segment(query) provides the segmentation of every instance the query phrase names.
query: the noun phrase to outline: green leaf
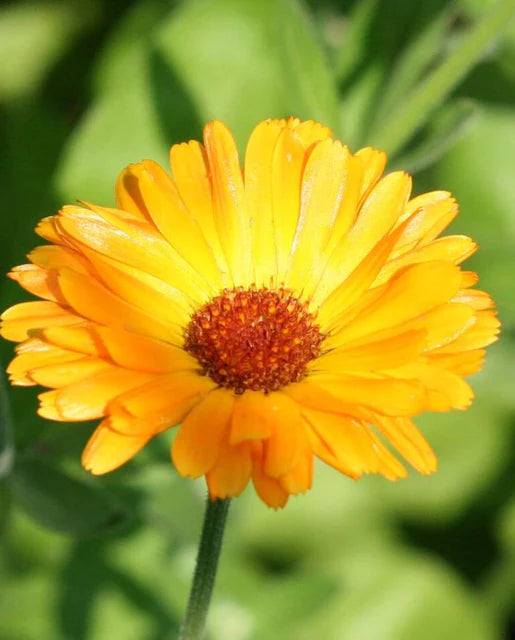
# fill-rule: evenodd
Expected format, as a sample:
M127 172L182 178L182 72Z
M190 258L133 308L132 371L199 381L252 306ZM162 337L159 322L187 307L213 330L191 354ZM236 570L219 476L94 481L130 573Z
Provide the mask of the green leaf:
M453 226L452 233L461 233L472 236L479 245L479 250L466 264L468 269L476 270L480 276L480 288L488 291L497 303L505 335L515 327L515 304L513 296L513 283L515 228L515 218L513 214L513 204L515 200L515 181L509 177L515 175L515 157L510 150L515 146L515 115L512 107L490 106L481 111L476 125L470 133L453 147L432 170L431 183L440 185L453 192L459 203L461 212Z
M382 122L404 99L438 56L441 56L445 48L445 41L449 25L450 11L446 5L443 10L437 13L429 19L408 43L399 56L389 74L382 92L381 97L374 114L374 123L371 128L373 134L375 124L379 129Z
M336 90L328 65L311 22L298 3L293 0L264 0L258 3L251 0L196 0L182 5L177 13L171 15L160 34L159 47L166 61L177 73L192 97L203 121L215 118L225 121L234 131L237 139L241 144L258 121L266 118L292 115L319 120L331 126L336 124Z
M393 168L397 167L411 173L415 173L427 168L436 162L455 144L467 133L476 121L479 108L477 104L469 100L463 99L442 107L435 116L420 142L414 148L394 161Z
M391 548L383 543L374 547L344 550L339 567L344 585L315 616L294 622L289 635L284 636L285 640L310 640L317 637L326 640L339 640L343 638L355 638L361 640L414 640L453 640L464 637L470 640L494 640L500 636L478 599L449 568L425 555L412 553L401 548Z
M0 373L0 478L7 476L10 472L12 468L14 460L14 447L12 429L12 421L8 395L5 386L5 375L2 370Z
M437 106L441 104L455 86L478 61L487 47L497 40L515 15L515 5L513 0L502 0L464 36L452 52L411 94L392 114L381 123L381 128L372 139L374 146L384 149L391 155L397 153L426 122Z
M70 477L62 472L35 459L27 459L23 461L18 460L10 477L10 485L16 501L27 513L41 524L54 530L79 535L89 535L96 534L119 527L128 521L128 513L105 496L90 486Z
M82 1L79 5L75 2L59 2L55 0L39 2L21 2L3 7L0 11L0 59L5 62L0 66L0 99L11 99L21 97L37 89L45 75L77 33L90 23L95 17L94 5L90 0Z
M80 198L108 203L112 201L113 187L118 173L126 164L150 157L166 165L168 147L174 143L201 136L202 123L215 118L225 121L234 131L237 141L242 145L257 122L266 118L292 115L319 120L331 126L337 124L337 98L333 79L313 26L304 11L292 0L267 0L257 3L252 0L197 0L186 2L159 22L159 30L155 26L140 34L126 27L124 32L134 33L133 39L116 35L116 44L108 48L108 60L101 63L97 83L100 93L78 128L65 151L57 180L57 189L65 200Z

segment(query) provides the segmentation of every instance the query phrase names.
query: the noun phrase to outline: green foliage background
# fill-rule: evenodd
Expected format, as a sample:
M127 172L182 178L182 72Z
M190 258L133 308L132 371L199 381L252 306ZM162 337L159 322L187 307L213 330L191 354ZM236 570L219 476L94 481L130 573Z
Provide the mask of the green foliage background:
M371 477L356 483L320 465L312 492L291 500L285 511L273 512L260 503L250 489L233 505L209 627L210 640L435 640L515 638L515 501L513 487L515 393L513 389L515 309L513 292L515 221L515 24L495 44L490 40L473 70L460 63L461 82L447 87L437 75L429 95L436 97L425 114L412 108L410 101L441 61L455 53L471 25L482 21L495 3L484 0L361 0L357 1L235 0L52 0L8 3L0 9L1 273L18 263L38 241L31 231L38 219L79 198L110 205L117 171L147 156L165 163L170 144L201 135L201 124L215 117L231 126L241 146L259 119L293 114L326 122L351 147L375 143L392 151L390 165L414 171L416 192L443 187L454 192L463 210L452 231L474 236L482 249L468 264L481 273L481 285L495 295L504 327L502 340L491 349L484 371L472 380L478 397L470 410L418 420L440 457L440 470L432 477L411 476L395 484ZM93 478L80 468L79 456L93 425L48 423L36 417L36 390L7 388L2 377L0 425L0 580L0 637L4 640L159 640L173 637L185 605L203 506L204 484L178 478L169 461L170 434L163 434L131 463L106 477ZM1 307L26 299L12 282L1 284ZM404 134L414 113L420 125L408 140ZM12 357L12 345L1 344L3 365Z

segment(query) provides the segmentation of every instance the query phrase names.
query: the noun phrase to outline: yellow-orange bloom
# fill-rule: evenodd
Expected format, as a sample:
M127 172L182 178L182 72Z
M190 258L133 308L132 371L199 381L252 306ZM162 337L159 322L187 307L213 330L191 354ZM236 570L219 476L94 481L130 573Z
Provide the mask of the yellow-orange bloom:
M20 343L8 370L12 384L50 387L40 395L40 415L51 420L74 421L103 418L85 448L82 465L96 475L111 471L129 460L156 434L180 424L172 449L172 459L181 476L205 476L212 497L237 496L251 479L259 496L271 507L284 506L289 496L310 489L315 456L354 479L373 472L392 480L407 475L404 467L384 443L390 444L420 473L434 472L437 458L410 418L421 412L468 408L474 394L463 377L480 370L486 345L494 341L499 328L490 296L474 288L478 276L457 266L477 248L467 236L438 237L456 215L459 207L447 191L435 191L411 198L411 177L400 170L381 177L387 157L382 152L366 147L353 155L324 125L292 119L263 121L252 131L242 170L232 135L221 122L211 122L204 129L204 146L194 141L171 147L171 175L150 159L124 169L116 185L116 209L93 205L65 206L58 215L41 220L36 232L51 244L38 247L29 254L30 263L13 269L10 276L42 300L17 304L3 313L2 336Z

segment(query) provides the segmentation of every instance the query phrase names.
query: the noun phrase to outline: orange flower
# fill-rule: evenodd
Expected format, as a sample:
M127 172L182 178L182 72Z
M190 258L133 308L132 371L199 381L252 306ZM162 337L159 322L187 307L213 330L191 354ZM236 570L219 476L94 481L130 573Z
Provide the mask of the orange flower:
M410 199L411 177L398 171L382 177L386 154L368 147L353 154L324 126L292 119L261 122L251 134L242 171L233 137L220 121L206 125L203 146L194 141L171 147L171 175L149 159L124 169L116 185L116 209L92 205L66 206L55 216L42 220L36 232L50 243L32 250L27 263L8 274L41 300L17 304L3 313L2 336L20 343L8 369L13 385L43 385L52 389L41 394L40 416L61 422L103 418L85 448L82 465L96 475L111 471L128 461L155 435L180 423L171 454L181 476L206 476L211 497L238 496L251 478L258 494L269 506L282 507L290 496L310 489L315 456L354 479L365 473L378 473L392 480L407 475L404 467L385 445L385 440L422 474L436 470L436 456L410 419L421 412L468 408L474 393L462 378L481 369L485 346L495 340L499 325L488 294L473 288L478 276L457 266L477 248L466 236L437 237L456 215L459 207L448 192L435 191Z

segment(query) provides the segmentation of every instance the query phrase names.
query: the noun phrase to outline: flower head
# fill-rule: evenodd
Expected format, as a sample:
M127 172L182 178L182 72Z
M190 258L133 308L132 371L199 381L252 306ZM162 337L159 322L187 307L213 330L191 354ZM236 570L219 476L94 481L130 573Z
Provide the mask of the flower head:
M373 472L392 480L406 475L405 468L386 445L390 445L422 474L436 470L436 456L411 420L420 412L468 408L474 394L463 377L480 370L486 345L494 341L499 328L490 296L474 288L478 276L457 266L477 248L470 238L456 235L438 237L457 214L457 204L447 191L435 191L411 198L411 176L399 171L381 177L387 157L382 152L367 147L353 154L323 125L291 119L260 122L249 139L242 169L231 133L221 122L211 122L204 129L204 146L194 141L171 147L171 174L149 159L126 168L116 184L116 209L92 205L66 206L55 216L43 219L36 230L49 243L29 253L30 264L14 268L9 275L41 300L17 304L3 313L2 336L20 344L8 370L13 384L49 386L40 396L40 416L67 422L103 418L85 448L82 465L96 475L111 471L129 460L155 435L179 424L171 455L181 476L206 476L211 497L238 496L251 478L260 497L271 507L284 506L289 496L310 489L315 456L354 479Z

